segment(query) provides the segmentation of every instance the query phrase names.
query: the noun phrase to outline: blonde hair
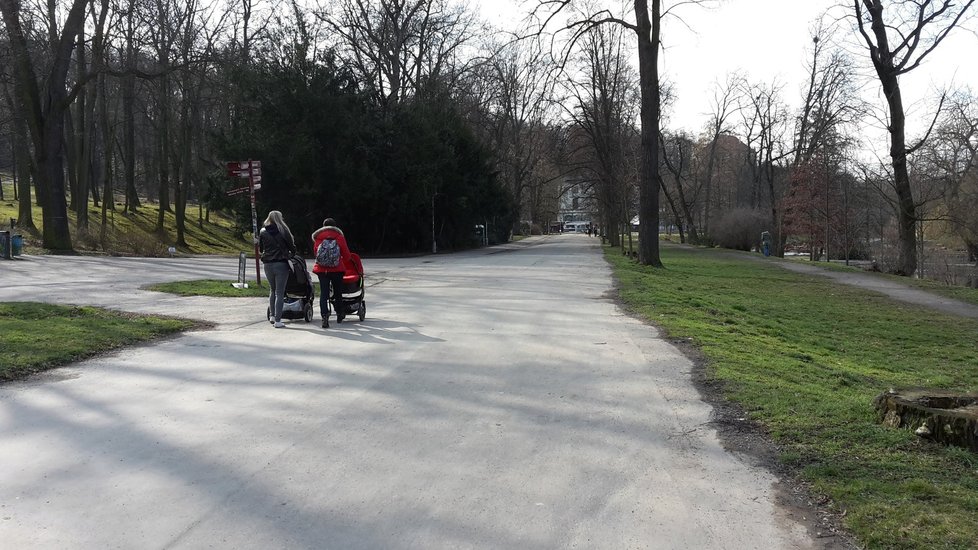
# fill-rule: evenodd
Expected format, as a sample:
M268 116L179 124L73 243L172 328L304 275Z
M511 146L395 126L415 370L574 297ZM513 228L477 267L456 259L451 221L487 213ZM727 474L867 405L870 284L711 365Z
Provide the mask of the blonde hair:
M290 229L285 223L280 211L271 210L263 224L266 227L272 224L276 225L280 232L287 235L292 240L292 234Z

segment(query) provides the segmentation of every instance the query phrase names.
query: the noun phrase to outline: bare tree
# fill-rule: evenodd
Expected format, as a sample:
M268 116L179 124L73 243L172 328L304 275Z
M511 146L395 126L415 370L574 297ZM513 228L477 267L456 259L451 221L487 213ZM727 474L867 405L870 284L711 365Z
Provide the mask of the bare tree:
M606 24L620 25L634 33L637 40L640 98L640 126L641 156L639 184L639 262L646 265L661 267L659 239L659 204L660 184L659 139L661 116L659 61L662 17L669 13L661 0L633 0L634 22L630 21L607 10L596 10L585 7L583 12L574 10L574 0L539 0L533 15L541 20L540 29L541 34L559 14L569 15L569 21L557 32L569 33L568 48L573 48L580 37L593 27ZM694 0L675 4L701 3Z
M515 202L520 211L516 224L532 213L526 204L533 194L534 183L540 182L539 173L551 148L546 137L548 110L552 100L552 89L549 59L537 44L524 41L511 41L504 44L496 44L490 48L497 52L482 65L485 85L490 91L486 100L486 120L492 146L496 153L501 176L511 191ZM547 222L533 218L533 222Z
M594 183L593 194L596 198L599 216L604 222L603 234L608 236L611 245L620 247L620 229L628 227L628 190L630 179L628 157L635 114L633 106L637 95L637 76L628 65L623 43L623 27L599 26L591 29L582 38L581 73L576 82L568 83L575 102L569 114L585 140L582 157L584 161L581 166Z
M110 0L100 0L97 12L93 1L91 10L93 33L90 45L87 40L85 25L79 32L76 53L76 83L85 85L77 95L75 106L77 122L72 125L70 116L67 120L69 127L66 132L69 136L73 136L74 147L69 158L69 178L73 183L70 195L76 218L76 224L79 229L88 227L88 198L90 191L97 207L99 203L99 190L93 183L93 176L96 170L94 155L96 137L96 110L99 99L98 94L99 88L97 80L92 80L89 74L101 74L105 66L106 39L104 30L109 12Z
M424 89L428 83L452 76L462 48L474 36L472 18L463 6L444 0L339 0L318 14L337 34L343 52L379 105L388 106L398 103Z
M15 105L10 83L5 78L2 86L5 100L9 108L12 129L11 156L13 162L14 180L16 182L15 193L18 199L18 224L25 229L36 230L36 226L33 220L33 206L31 188L33 162L31 160L29 132L24 117L16 115L19 111Z
M932 197L941 199L941 205L932 209L940 213L939 219L946 224L950 233L957 235L964 244L972 261L978 261L978 218L974 214L974 207L978 202L978 99L971 90L965 89L952 95L930 141L920 152L912 166L912 173L919 173L919 179L928 182Z
M122 162L125 193L125 211L134 214L140 206L141 202L137 191L136 180L137 153L136 142L136 106L137 98L136 81L139 53L139 41L142 33L140 29L135 0L123 0L125 3L122 9L123 16L121 34L121 44L117 47L118 55L126 72L121 81L122 111L121 116L123 125L120 152Z
M223 24L229 13L208 8L208 3L200 3L195 0L186 0L188 15L184 20L176 46L180 68L177 72L177 83L179 95L178 145L174 159L174 172L180 175L174 186L176 242L178 246L186 247L186 211L188 200L196 184L201 178L203 107L208 61L213 55L218 34L222 31Z
M174 143L171 134L173 127L174 80L172 76L173 66L177 64L178 48L182 30L192 14L192 7L173 0L152 0L142 14L143 24L147 30L155 58L156 70L160 73L156 81L155 114L156 132L156 166L158 178L158 201L157 232L163 236L165 229L165 213L171 210L170 196L172 159Z
M742 109L745 141L748 146L747 153L751 157L748 164L751 172L750 207L757 209L762 206L762 187L767 193L766 199L770 214L770 223L775 233L775 255L783 256L782 220L779 205L783 190L783 176L786 170L784 164L790 153L790 147L788 143L788 116L786 107L780 98L780 85L775 83L768 86L747 83L741 94L746 103Z
M694 214L694 208L697 196L700 188L695 186L695 177L692 169L693 153L693 139L688 135L682 132L674 134L662 134L660 138L662 149L662 158L675 187L675 199L671 198L671 194L663 182L663 190L666 194L681 232L681 241L687 232L690 240L693 244L699 244L700 238Z
M808 80L801 108L796 120L795 128L792 166L796 167L810 161L818 150L824 148L825 143L844 128L854 125L864 113L865 107L859 97L853 77L853 62L845 51L832 47L832 34L820 25L814 32L810 60L808 64Z
M59 30L53 12L49 25L49 38L51 61L49 68L41 74L31 57L26 34L22 22L22 2L18 0L0 0L0 7L10 45L15 78L15 101L27 123L33 148L33 161L37 167L35 187L42 207L43 226L42 241L45 248L60 250L72 250L65 197L64 148L64 118L70 104L69 94L66 86L71 57L76 38L83 24L87 0L72 0Z
M712 216L711 208L714 202L713 194L720 140L721 136L731 133L733 128L730 118L737 110L743 76L736 74L729 74L723 85L717 83L714 88L712 111L709 122L706 127L707 133L706 137L709 145L703 184L704 193L702 221L702 229L704 234L709 235Z
M850 250L850 195L854 195L850 188L855 180L844 173L840 165L848 158L847 150L853 143L846 135L864 113L865 109L858 95L852 73L852 60L843 50L833 47L832 31L819 24L813 31L811 55L807 64L807 85L803 92L802 105L795 118L792 157L790 165L788 196L782 209L782 220L789 218L793 225L805 225L811 243L815 242L816 218L823 223L820 241L825 249L826 260L838 239L833 239L831 233L841 228L844 234L839 249L848 257ZM786 237L785 223L778 223L778 253L782 255ZM806 223L799 224L799 211L804 210L804 196L819 200L809 200ZM818 255L812 243L812 257ZM788 215L788 208L796 211Z
M907 157L919 148L926 139L909 146L906 140L906 117L899 77L916 69L929 54L935 50L954 28L967 17L976 0L965 0L959 4L953 0L853 0L853 8L859 35L866 45L886 101L889 115L888 129L890 140L889 152L893 173L893 188L896 194L899 248L899 259L894 273L906 276L912 276L917 270L916 236L917 208L909 175Z

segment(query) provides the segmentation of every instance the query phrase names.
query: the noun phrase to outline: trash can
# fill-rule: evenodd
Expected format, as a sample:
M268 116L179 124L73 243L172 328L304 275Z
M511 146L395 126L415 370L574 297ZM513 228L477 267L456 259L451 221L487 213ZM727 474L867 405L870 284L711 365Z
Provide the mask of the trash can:
M11 259L10 246L10 231L0 231L0 258Z
M769 231L763 231L761 235L761 243L762 241L761 250L762 254L766 257L770 256L771 252L771 247L772 241L771 236Z
M19 234L14 234L10 239L10 243L11 256L20 256L22 252L23 246L23 236Z

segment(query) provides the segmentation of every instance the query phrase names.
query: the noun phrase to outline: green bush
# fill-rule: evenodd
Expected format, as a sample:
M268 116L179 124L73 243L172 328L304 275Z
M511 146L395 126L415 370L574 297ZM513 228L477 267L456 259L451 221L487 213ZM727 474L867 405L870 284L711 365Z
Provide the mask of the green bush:
M771 231L771 223L768 215L758 210L746 208L738 208L726 212L714 223L710 237L721 247L739 250L748 251L759 245L761 233L765 231Z

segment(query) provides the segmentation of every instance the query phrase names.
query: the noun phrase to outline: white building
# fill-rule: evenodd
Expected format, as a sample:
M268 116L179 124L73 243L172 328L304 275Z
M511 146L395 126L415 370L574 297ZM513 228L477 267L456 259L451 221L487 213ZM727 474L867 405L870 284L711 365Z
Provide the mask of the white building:
M592 221L593 211L592 199L587 188L580 182L566 178L561 188L559 203L558 222L565 232L571 232L576 231L585 232Z

